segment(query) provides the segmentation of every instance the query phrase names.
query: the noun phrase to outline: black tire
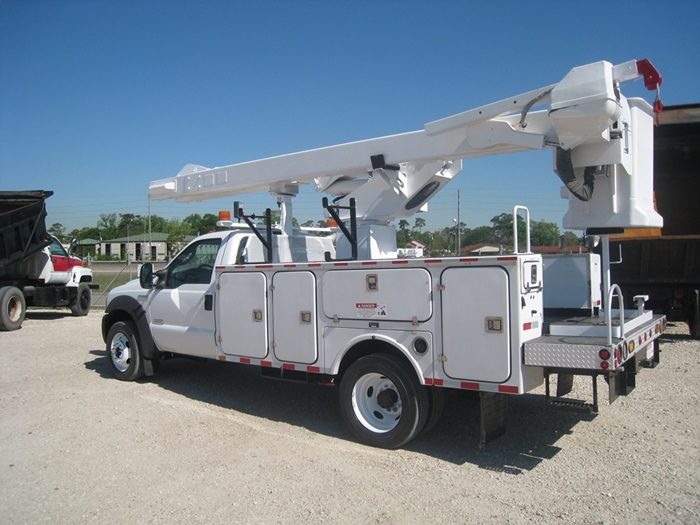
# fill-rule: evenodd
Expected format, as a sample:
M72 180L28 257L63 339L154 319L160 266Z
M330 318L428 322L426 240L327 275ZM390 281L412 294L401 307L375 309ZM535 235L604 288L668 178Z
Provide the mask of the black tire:
M416 437L424 427L428 418L429 408L429 400L427 391L418 381L415 373L405 361L395 355L382 353L367 356L359 359L351 365L342 377L339 391L341 415L352 434L362 443L375 447L391 449L398 448Z
M688 323L690 335L693 339L700 339L700 290L693 290L692 293L694 298L690 305L689 312Z
M9 331L13 331L20 328L25 318L26 312L26 302L23 293L17 288L12 286L0 288L0 330Z
M91 290L88 283L83 282L79 284L75 301L70 307L71 311L74 316L86 316L89 312L91 304Z
M440 420L443 413L445 402L445 392L443 388L431 387L423 387L427 389L429 400L429 412L426 423L420 435L430 432Z
M132 381L145 376L143 358L140 351L139 343L138 332L134 324L130 321L116 322L110 329L107 336L106 349L109 367L114 376L119 379L125 381Z

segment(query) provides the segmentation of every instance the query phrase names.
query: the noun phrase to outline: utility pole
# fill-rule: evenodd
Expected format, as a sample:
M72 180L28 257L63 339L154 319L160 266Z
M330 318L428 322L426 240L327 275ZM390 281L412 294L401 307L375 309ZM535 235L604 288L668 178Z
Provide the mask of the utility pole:
M457 251L456 255L459 256L461 248L461 228L460 223L461 225L460 210L460 191L458 188L457 195Z
M149 250L148 259L151 260L152 251L152 243L151 220L151 200L149 195L148 200L148 236L149 240L148 247Z

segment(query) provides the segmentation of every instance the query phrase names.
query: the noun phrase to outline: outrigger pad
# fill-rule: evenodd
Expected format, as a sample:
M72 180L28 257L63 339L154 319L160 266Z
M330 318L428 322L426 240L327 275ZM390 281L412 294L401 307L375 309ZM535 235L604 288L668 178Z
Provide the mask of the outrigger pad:
M507 411L507 394L498 393L480 392L480 417L481 421L480 440L480 448L483 448L489 442L505 433L506 429Z

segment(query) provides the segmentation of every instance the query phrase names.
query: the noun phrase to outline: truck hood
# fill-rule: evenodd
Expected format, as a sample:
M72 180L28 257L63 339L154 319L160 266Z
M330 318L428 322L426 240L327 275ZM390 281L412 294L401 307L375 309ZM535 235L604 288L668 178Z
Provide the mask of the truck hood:
M114 288L108 293L107 297L106 306L108 306L111 301L115 296L122 295L127 295L135 298L139 295L145 294L148 291L140 286L139 278L130 281L120 286Z

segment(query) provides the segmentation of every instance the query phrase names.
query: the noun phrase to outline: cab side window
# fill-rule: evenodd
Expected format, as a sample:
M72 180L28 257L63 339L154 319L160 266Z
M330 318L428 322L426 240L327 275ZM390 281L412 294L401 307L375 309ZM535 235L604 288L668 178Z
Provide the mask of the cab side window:
M207 284L211 282L216 257L221 243L221 239L207 239L192 244L187 247L172 261L168 268L166 283L166 288L175 288L185 284Z
M67 251L63 247L57 239L53 239L52 243L49 246L49 250L51 255L58 256L67 257L68 255Z

